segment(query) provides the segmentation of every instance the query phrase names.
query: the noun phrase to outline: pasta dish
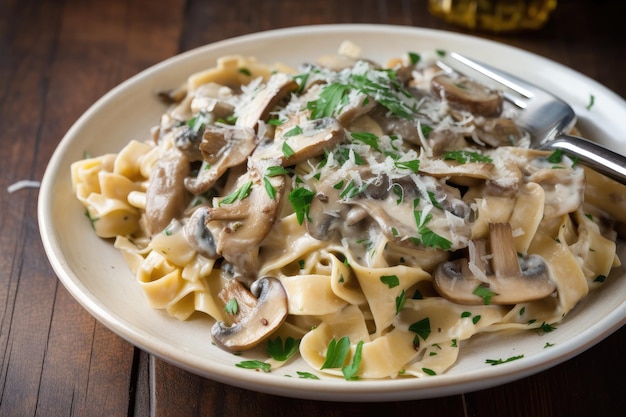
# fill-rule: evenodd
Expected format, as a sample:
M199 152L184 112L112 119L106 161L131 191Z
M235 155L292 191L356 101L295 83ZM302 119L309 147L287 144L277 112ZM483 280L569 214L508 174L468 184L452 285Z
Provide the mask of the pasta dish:
M515 124L516 110L506 104L502 93L436 65L445 51L408 52L381 65L361 57L358 47L346 41L336 53L295 68L236 55L219 58L215 67L190 75L181 86L158 94L169 106L146 139L132 139L117 153L88 157L71 165L73 189L98 237L113 240L141 286L149 305L183 321L203 313L216 322L208 329L216 346L234 353L251 349L268 354L264 360L241 361L240 366L274 371L297 354L311 367L300 376L330 375L352 380L440 375L453 366L468 338L480 333L523 330L550 333L575 305L609 276L611 269L620 265L615 245L626 219L605 209L614 190L599 175L562 153L530 149L528 135Z

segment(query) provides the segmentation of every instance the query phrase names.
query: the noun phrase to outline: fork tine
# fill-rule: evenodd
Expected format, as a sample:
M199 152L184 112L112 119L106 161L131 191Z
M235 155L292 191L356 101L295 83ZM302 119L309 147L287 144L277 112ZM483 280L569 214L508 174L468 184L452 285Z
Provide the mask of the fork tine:
M455 52L450 52L449 56L454 59L471 68L489 78L505 86L526 98L531 99L536 95L531 91L537 89L519 78L489 65L468 58Z

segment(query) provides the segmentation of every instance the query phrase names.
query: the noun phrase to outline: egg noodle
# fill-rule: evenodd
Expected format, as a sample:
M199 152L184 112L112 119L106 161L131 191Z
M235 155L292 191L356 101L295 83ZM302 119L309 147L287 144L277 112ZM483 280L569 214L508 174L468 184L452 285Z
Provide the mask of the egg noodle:
M265 370L279 368L294 352L312 367L308 371L352 379L418 377L442 374L455 364L465 341L477 333L510 330L551 331L581 299L605 280L612 268L621 265L616 253L616 220L604 211L612 190L586 202L585 191L597 190L604 179L562 154L528 149L528 137L514 124L515 111L502 100L502 94L435 65L445 51L409 52L382 65L360 58L358 47L345 42L339 52L297 69L261 63L251 57L225 56L214 67L191 75L181 87L160 94L170 105L148 140L132 140L117 153L87 158L71 165L73 188L98 236L113 239L142 287L148 304L184 321L200 311L216 321L210 331L217 346L235 352L259 346L270 353L266 362L250 361Z

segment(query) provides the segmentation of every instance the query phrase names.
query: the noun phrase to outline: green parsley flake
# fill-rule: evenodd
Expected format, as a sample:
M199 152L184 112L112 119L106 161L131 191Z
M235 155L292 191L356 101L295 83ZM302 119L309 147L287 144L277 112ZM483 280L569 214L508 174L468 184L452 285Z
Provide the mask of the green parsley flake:
M231 204L236 201L245 199L250 193L252 185L252 181L248 181L238 189L232 193L224 197L219 203L220 206L224 204Z
M474 289L473 294L478 296L482 298L485 305L490 305L492 297L497 294L492 291L488 288L480 284Z
M524 357L523 353L522 355L513 356L503 360L504 359L486 359L485 363L489 364L493 366L509 362L520 359Z
M274 359L278 361L286 361L295 354L298 350L300 344L300 340L289 336L285 339L284 344L280 336L275 339L268 339L267 353Z
M316 375L312 373L308 372L300 371L296 371L296 373L299 377L300 378L306 379L319 380L320 378Z
M419 63L421 59L421 55L418 53L412 52L408 52L407 54L411 63L411 65L415 65Z
M453 151L446 151L444 154L444 160L454 160L462 164L469 162L478 162L491 163L492 159L489 157L481 154L477 152L462 150L457 150Z
M413 323L409 327L409 331L415 333L425 341L429 336L431 332L430 321L428 317Z
M238 312L238 304L237 300L233 298L225 305L224 309L228 314L232 315L236 315Z
M343 336L339 341L333 338L329 343L326 354L326 358L320 370L327 369L339 368L343 366L346 360L350 347L350 341L347 336Z
M396 311L396 316L401 311L405 304L407 299L406 298L405 290L403 289L400 294L396 297L395 301Z
M389 287L390 289L395 287L399 285L400 284L399 279L396 275L385 275L380 277L380 281Z
M363 341L359 341L356 347L354 355L350 364L342 367L342 372L346 380L354 380L358 379L357 373L359 368L362 356L362 350L364 343Z
M249 360L247 361L243 361L239 363L238 362L235 366L246 369L250 369L261 370L265 372L270 372L271 368L271 364L258 360Z
M311 203L315 195L313 191L301 187L299 188L294 188L289 195L289 200L296 215L297 220L299 224L303 223L305 217L309 220L309 211Z
M291 137L299 135L303 133L303 132L302 128L298 125L295 126L283 134L283 137Z

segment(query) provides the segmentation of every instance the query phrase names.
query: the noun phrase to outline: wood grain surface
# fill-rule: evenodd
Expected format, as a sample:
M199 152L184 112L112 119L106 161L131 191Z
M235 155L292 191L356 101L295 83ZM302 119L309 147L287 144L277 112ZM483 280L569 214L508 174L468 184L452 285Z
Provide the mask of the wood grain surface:
M229 386L196 376L142 352L95 321L69 294L58 281L44 253L39 234L36 213L38 190L34 187L9 194L6 187L22 179L40 180L53 150L68 129L91 104L116 85L144 69L178 53L221 39L275 28L326 23L379 23L417 26L463 32L428 14L425 0L262 1L256 0L205 1L201 0L0 0L0 416L349 416L384 415L455 416L620 416L626 414L626 358L626 328L620 330L584 353L547 371L495 388L442 398L391 403L337 403L301 400L258 393ZM505 35L471 33L524 49L567 65L607 86L622 97L626 97L626 58L624 21L626 3L618 1L563 0L545 28L539 31Z

